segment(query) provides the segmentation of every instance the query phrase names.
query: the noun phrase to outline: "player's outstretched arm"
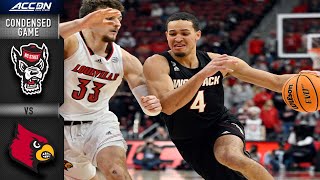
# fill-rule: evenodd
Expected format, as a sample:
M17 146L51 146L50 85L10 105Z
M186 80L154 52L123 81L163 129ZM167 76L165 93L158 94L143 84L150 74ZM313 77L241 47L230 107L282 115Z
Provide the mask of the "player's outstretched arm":
M89 14L82 18L62 23L59 24L59 35L63 37L65 39L72 35L73 34L87 28L96 27L104 27L112 24L113 22L107 19L115 16L117 17L121 17L121 12L118 10L110 8L105 8L107 9L101 9L93 12Z
M143 74L143 70L141 62L135 57L126 51L122 49L124 68L124 76L129 85L129 86L131 90L138 102L144 113L150 116L155 116L159 114L161 112L162 108L160 102L160 100L155 96L150 94L148 91Z
M320 71L316 71L306 70L302 70L301 73L309 73L320 77Z
M74 54L78 48L78 41L75 35L72 35L84 29L90 28L93 27L103 27L111 24L115 22L112 21L107 19L117 16L115 17L120 18L122 18L121 13L119 10L108 8L104 9L101 9L93 12L89 14L82 18L67 22L61 23L59 25L59 33L64 39L64 59L68 58Z
M290 74L278 75L264 71L250 67L246 62L236 57L230 56L229 55L230 58L235 60L239 62L236 66L232 65L229 67L235 71L228 73L231 75L243 81L262 87L269 89L276 92L281 92L282 88L284 84L288 79L294 75L295 74Z
M233 60L229 60L226 55L222 55L216 58L198 73L191 78L183 85L175 89L171 78L169 75L169 66L167 60L163 56L157 55L148 58L144 65L144 75L145 75L148 87L151 93L157 96L160 100L163 110L163 112L169 115L173 113L188 103L192 99L199 89L205 79L206 78L213 75L218 71L223 70L227 72L231 72L232 70L225 67L224 64L227 64L235 62Z

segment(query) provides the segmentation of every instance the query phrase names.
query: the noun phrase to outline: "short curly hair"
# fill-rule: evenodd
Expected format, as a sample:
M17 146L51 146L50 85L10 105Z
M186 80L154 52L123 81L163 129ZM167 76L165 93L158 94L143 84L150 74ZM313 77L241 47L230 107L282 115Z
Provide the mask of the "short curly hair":
M81 18L98 9L109 8L111 8L119 10L121 12L125 11L124 10L124 7L120 1L118 0L83 0L81 7L79 11L79 18Z

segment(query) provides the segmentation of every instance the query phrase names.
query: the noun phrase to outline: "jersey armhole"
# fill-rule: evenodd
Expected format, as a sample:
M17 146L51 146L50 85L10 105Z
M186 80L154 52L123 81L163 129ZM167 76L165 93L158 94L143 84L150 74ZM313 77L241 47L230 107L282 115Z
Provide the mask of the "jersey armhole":
M80 52L80 43L81 45L80 41L81 39L79 38L81 38L78 32L75 36L76 36L78 44L78 48L72 55L65 59L63 60L66 62L71 60L69 59L71 59L75 56Z
M174 78L174 69L171 63L172 60L170 60L171 58L175 61L167 51L165 52L164 52L160 54L157 55L164 57L162 58L166 59L167 63L169 67L169 72L168 74L171 78L171 80L173 76Z
M170 60L169 60L164 56L163 56L167 61L169 68L169 73L168 74L171 78L171 80L174 76L174 69L170 62Z
M120 59L119 62L120 60L119 64L119 68L121 68L121 72L120 75L123 79L124 77L124 60L123 55L124 57L122 50L126 51L122 48L122 47L115 43L112 43L113 49L113 53L114 53L118 54Z

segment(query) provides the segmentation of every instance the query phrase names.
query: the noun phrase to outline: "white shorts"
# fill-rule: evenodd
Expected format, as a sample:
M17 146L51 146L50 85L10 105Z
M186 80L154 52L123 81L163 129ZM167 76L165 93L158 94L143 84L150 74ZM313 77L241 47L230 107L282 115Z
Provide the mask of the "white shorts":
M102 120L95 121L92 123L86 123L68 126L64 126L64 161L65 159L64 171L65 179L78 179L85 180L90 179L94 177L96 173L96 169L97 165L96 158L97 153L102 149L109 146L117 146L122 147L126 152L127 146L119 128L119 124L116 116L112 117L107 117ZM116 121L112 120L110 122L110 118L116 118Z

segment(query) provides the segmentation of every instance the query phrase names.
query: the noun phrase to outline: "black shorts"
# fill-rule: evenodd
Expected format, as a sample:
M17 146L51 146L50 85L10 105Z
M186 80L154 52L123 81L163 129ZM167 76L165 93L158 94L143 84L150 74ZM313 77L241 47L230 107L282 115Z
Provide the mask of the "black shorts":
M181 154L185 161L189 163L195 171L205 179L208 180L241 180L246 179L243 175L238 172L234 171L219 163L216 159L213 152L213 148L215 140L219 137L224 135L231 134L235 135L241 138L245 145L244 129L242 125L239 121L225 121L219 123L214 127L210 129L210 132L205 132L204 136L186 140L172 140Z

